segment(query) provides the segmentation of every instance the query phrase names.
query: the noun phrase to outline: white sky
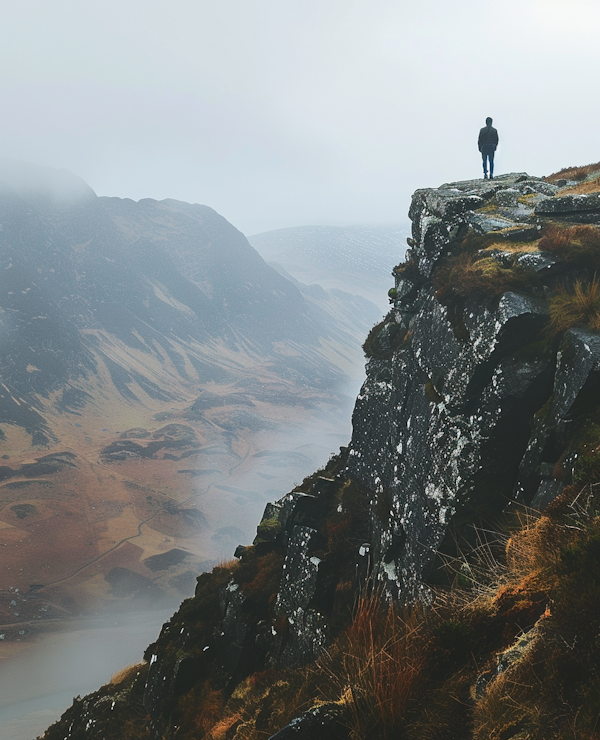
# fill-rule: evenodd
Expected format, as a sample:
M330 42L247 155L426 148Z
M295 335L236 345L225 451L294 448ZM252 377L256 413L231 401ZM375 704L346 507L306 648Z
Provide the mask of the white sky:
M210 205L248 234L284 226L404 221L413 189L480 175L476 136L487 115L492 116L502 139L497 155L497 173L519 170L544 175L568 165L600 161L600 3L593 0L167 0L3 0L0 9L0 155L68 169L84 178L101 196L173 198Z

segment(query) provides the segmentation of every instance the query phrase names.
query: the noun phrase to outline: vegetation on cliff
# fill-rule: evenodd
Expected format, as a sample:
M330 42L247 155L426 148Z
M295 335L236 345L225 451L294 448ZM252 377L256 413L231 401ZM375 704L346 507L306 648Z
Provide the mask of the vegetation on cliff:
M375 590L363 590L354 601L348 583L341 581L346 603L335 639L319 659L294 670L263 666L228 688L213 662L196 666L195 684L171 702L171 718L179 739L258 740L270 736L314 705L335 703L350 738L440 738L495 740L516 736L533 740L595 738L600 716L599 686L600 658L600 492L594 484L570 487L541 514L521 511L511 532L500 537L480 532L480 546L466 559L447 563L453 582L451 588L432 591L431 605L387 606ZM99 724L98 709L104 706L112 731L101 725L104 740L150 740L151 720L143 706L143 689L148 667L146 663L101 689L95 697L95 723ZM231 564L200 577L196 597L185 602L170 624L173 633L183 628L199 638L198 646L218 627L217 589L232 575L239 578L239 566ZM47 739L93 737L81 706L86 700L77 700L72 708L46 735ZM260 614L274 593L272 559L264 555L248 585ZM146 656L152 660L153 645ZM329 531L337 529L330 520ZM82 722L72 726L73 717Z

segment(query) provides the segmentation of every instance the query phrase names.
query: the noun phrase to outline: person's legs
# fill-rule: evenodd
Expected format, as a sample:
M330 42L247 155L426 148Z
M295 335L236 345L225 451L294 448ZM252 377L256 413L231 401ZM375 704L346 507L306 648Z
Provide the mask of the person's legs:
M490 179L493 179L494 165L494 151L490 151L488 155L489 163L489 167Z
M484 178L487 178L487 159L488 155L485 149L483 149L481 153L482 153L483 167Z

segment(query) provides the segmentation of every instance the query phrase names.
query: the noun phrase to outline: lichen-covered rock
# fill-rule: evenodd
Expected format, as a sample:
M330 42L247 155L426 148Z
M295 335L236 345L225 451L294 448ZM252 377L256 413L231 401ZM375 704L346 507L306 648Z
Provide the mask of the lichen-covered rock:
M507 220L501 208L523 208L519 220L528 230L525 241L540 236L534 206L544 210L558 188L520 173L500 181L473 181L415 193L410 213L413 220L411 259L420 275L396 309L408 328L407 340L387 359L371 359L355 408L347 474L360 480L371 491L372 551L373 570L381 579L391 597L411 600L423 593L423 583L454 519L468 510L498 514L515 499L543 507L563 489L565 483L551 479L541 484L539 465L549 456L555 463L558 451L548 452L548 439L556 434L595 363L600 337L575 330L569 333L559 354L535 346L548 319L547 295L507 292L495 301L470 300L452 308L439 302L429 278L467 227L481 233L497 233L499 240L505 239ZM506 268L517 263L539 274L548 273L555 260L532 249L525 252L494 250L490 255ZM542 421L535 415L552 394L552 407ZM493 205L478 209L476 198Z
M346 740L350 734L349 729L345 723L342 712L339 706L335 704L323 704L308 711L291 722L270 738L269 740Z
M521 501L526 501L533 490L534 494L531 502L534 507L542 509L561 492L564 486L560 481L542 482L541 465L557 461L560 449L564 447L570 421L569 415L573 405L582 392L591 374L600 370L600 335L578 329L571 329L565 334L555 360L552 394L547 404L534 418L532 432L519 466L519 474L516 486L516 498Z
M561 197L555 197L546 199L539 203L535 210L537 215L546 217L553 216L575 221L595 223L600 220L600 193L593 193L589 194L566 195Z
M311 604L316 592L317 582L321 560L317 557L309 555L311 539L317 531L309 527L295 526L288 545L286 558L283 567L283 573L275 607L276 611L285 615L288 627L287 633L277 641L278 660L287 665L298 665L317 656L325 642L326 634L325 618Z

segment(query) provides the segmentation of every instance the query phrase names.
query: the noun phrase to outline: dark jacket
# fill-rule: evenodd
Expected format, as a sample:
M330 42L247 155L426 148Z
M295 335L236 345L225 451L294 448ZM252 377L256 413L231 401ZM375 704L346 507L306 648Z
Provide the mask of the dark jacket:
M478 146L480 153L484 147L495 151L499 141L498 132L493 126L485 126L480 131L478 139Z

